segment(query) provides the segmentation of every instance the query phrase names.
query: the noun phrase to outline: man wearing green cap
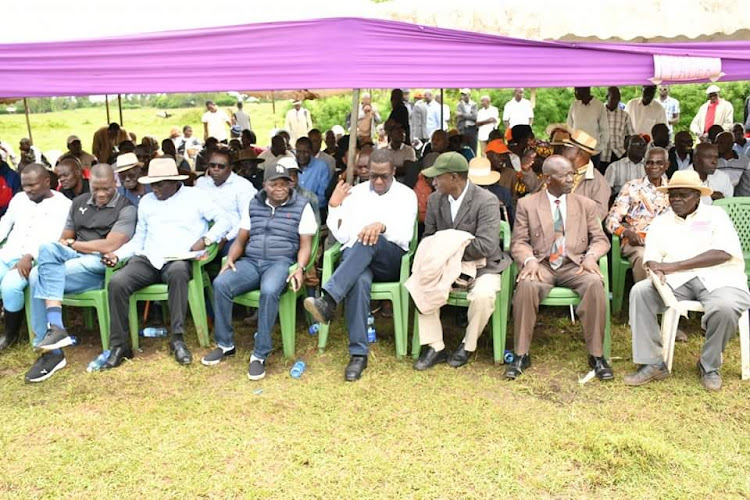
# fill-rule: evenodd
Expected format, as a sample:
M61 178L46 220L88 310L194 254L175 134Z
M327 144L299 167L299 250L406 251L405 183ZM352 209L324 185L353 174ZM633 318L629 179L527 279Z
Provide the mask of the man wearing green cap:
M484 267L477 266L476 279L470 284L469 293L468 324L464 338L458 349L450 356L444 344L439 309L426 314L418 313L420 343L424 346L414 366L416 370L422 371L446 360L450 365L457 368L466 364L472 352L476 350L477 340L494 311L495 297L500 288L500 272L510 264L510 259L501 251L499 235L501 217L499 203L496 196L469 181L468 176L469 166L464 156L455 152L448 152L440 155L432 166L422 172L425 177L432 178L437 191L429 196L427 207L424 236L428 237L440 231L452 229L468 232L474 237L464 249L462 261L484 261Z

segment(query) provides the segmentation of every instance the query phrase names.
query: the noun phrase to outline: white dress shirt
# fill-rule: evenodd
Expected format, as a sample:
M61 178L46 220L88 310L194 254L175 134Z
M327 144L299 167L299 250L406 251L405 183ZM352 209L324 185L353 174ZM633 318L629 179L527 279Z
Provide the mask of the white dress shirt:
M509 122L509 128L519 124L529 125L534 116L532 104L528 99L522 98L519 102L514 98L509 101L504 105L503 114L503 122ZM479 117L478 120L482 120Z
M487 108L485 108L480 106L477 111L477 122L483 121L491 118L495 118L495 122L487 123L478 127L478 139L481 141L488 141L490 132L498 126L499 116L499 110L491 105Z
M727 174L730 178L732 185L736 186L745 170L747 170L750 166L750 157L743 155L737 155L737 158L733 158L728 160L720 157L718 161L718 170Z
M630 117L635 134L647 134L651 137L651 130L653 126L659 123L667 124L666 113L663 106L656 100L652 100L648 105L644 105L641 98L630 99L626 106L625 110Z
M547 195L550 205L553 223L554 223L555 213L558 206L556 202L559 200L559 206L563 222L563 226L567 225L566 224L567 204L566 202L567 200L566 194L564 194L558 198L553 195L547 191Z
M214 137L219 141L223 141L227 139L227 123L229 122L229 118L223 110L217 109L215 112L207 111L202 115L202 123L207 124L208 137Z
M667 283L674 289L697 277L709 292L717 288L728 286L748 291L744 260L740 242L734 226L723 208L711 206L701 203L695 211L684 219L679 217L670 209L655 218L650 227L646 237L643 262L677 262L689 259L710 250L721 250L732 256L728 261L720 265L675 273L666 274Z
M467 182L464 189L457 199L454 199L450 194L448 197L449 207L450 209L452 222L454 222L459 210L469 186L469 182Z
M231 229L229 216L216 204L212 198L201 189L185 186L181 186L175 194L166 200L158 200L152 192L142 198L138 207L138 220L134 237L114 253L122 260L133 255L144 255L155 269L160 269L166 264L165 257L184 254L202 237L206 237L213 243L217 242ZM213 221L214 225L209 229L209 221Z
M244 214L248 212L251 199L257 192L254 186L246 179L232 172L226 180L221 186L216 186L214 180L209 176L205 176L199 177L196 183L196 187L206 192L220 208L226 212L230 219L231 228L225 237L228 241L233 239L238 235L240 221Z
M365 226L378 222L386 225L386 231L382 236L407 251L412 238L417 212L417 199L413 190L393 179L391 187L384 195L378 195L371 187L369 181L357 185L352 188L349 194L338 207L329 207L327 223L330 232L344 248L351 248L357 241L357 236Z
M713 174L709 175L706 180L702 182L702 185L710 188L714 191L721 192L725 198L731 198L734 194L734 186L732 185L730 177L725 173L717 169ZM701 197L702 203L711 205L713 200L710 195ZM694 170L693 164L691 165L684 170Z
M24 192L19 192L11 199L7 211L0 221L0 241L6 240L0 251L0 260L7 263L20 258L27 254L37 257L39 246L43 243L58 241L64 228L72 202L60 192L52 191L52 197L43 200L39 203L32 202Z

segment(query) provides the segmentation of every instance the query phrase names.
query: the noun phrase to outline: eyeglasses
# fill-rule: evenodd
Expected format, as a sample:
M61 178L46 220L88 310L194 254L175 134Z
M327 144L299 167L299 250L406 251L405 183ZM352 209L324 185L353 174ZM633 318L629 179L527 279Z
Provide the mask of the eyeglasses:
M228 164L224 163L220 163L210 162L208 164L209 167L214 167L223 169L228 167Z
M381 179L379 180L387 181L393 177L392 174L378 174L370 173L369 177L371 181L374 180Z
M645 165L665 165L666 163L665 161L661 160L647 160L645 163Z

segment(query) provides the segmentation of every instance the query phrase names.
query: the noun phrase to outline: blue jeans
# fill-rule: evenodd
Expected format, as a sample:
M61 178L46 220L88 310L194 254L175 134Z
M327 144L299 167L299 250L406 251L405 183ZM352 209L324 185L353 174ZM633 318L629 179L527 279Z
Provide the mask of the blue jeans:
M79 293L103 288L104 281L105 267L101 262L99 254L82 254L70 248L55 242L40 245L37 265L32 271L29 278L32 298L31 307L32 329L35 334L35 343L43 340L47 327L47 321L45 300L62 301L64 293Z
M236 271L227 270L214 280L215 336L217 344L225 349L234 347L232 320L233 298L247 292L260 289L260 298L258 312L258 329L255 337L254 354L257 358L266 359L272 350L271 332L278 316L280 294L286 290L289 268L293 263L292 259L262 260L244 257L235 262Z
M10 269L21 259L12 259L8 262L0 261L0 288L4 309L9 312L17 312L22 310L24 306L24 291L28 283L27 279L21 277L17 269Z
M367 319L370 313L371 285L373 281L390 282L399 281L401 258L406 252L395 244L388 241L383 237L379 237L375 246L366 246L358 242L350 248L344 250L341 262L329 280L322 288L338 303L345 299L345 311L349 340L350 355L366 356L368 352L367 331Z

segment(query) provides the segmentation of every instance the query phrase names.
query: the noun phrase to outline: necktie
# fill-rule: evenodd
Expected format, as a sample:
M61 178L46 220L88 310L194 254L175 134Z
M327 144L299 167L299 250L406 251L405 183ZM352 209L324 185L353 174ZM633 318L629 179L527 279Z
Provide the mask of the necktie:
M550 267L554 270L558 269L562 264L564 259L564 247L565 243L563 218L560 208L560 200L555 200L556 207L554 215L554 234L555 238L552 247L549 259Z

